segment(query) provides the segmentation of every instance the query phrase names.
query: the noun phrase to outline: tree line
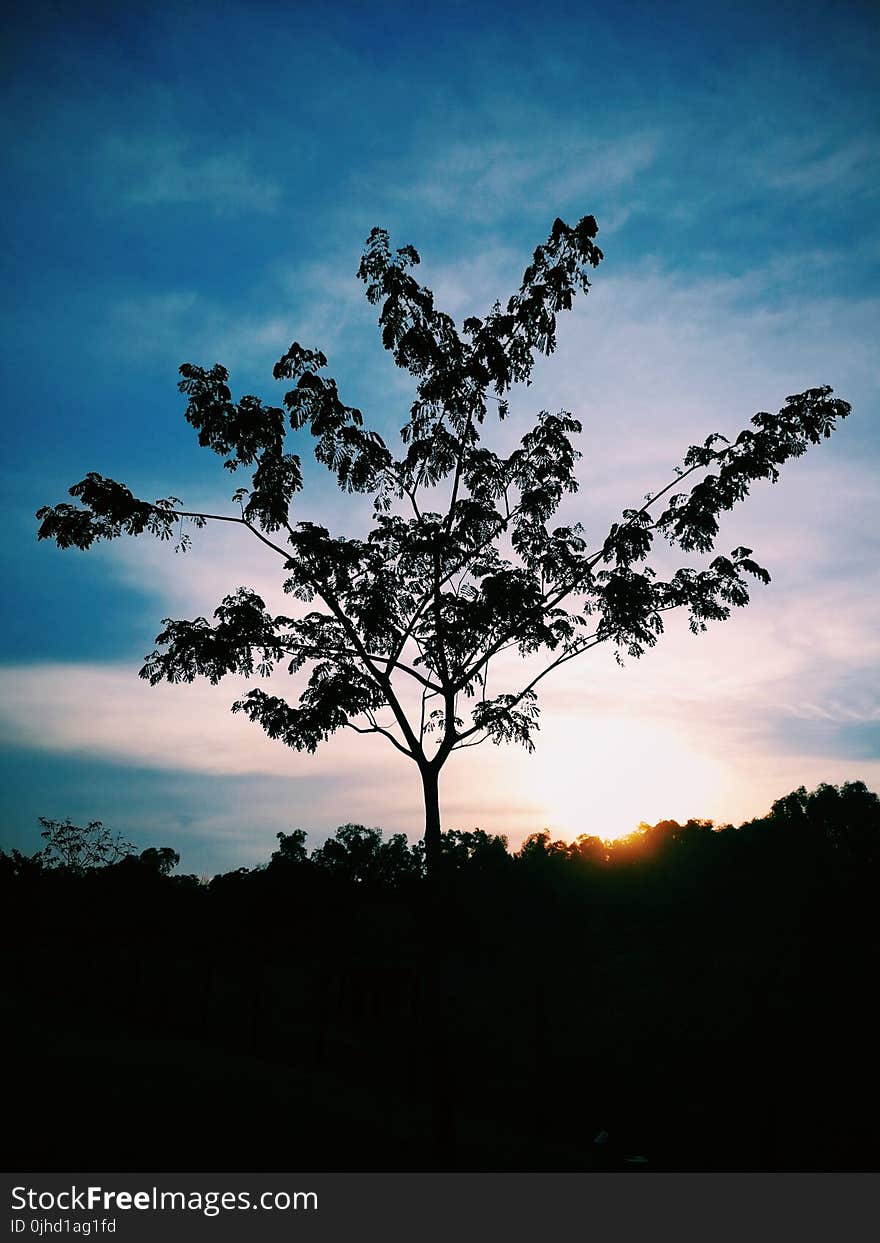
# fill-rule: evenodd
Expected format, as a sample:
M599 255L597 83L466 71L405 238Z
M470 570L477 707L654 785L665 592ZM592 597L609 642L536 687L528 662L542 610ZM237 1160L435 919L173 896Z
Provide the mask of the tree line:
M841 866L874 866L880 841L880 799L860 780L837 785L823 783L809 793L804 785L773 803L768 813L739 825L717 826L711 819L661 820L653 825L643 822L630 834L612 840L584 832L570 841L554 839L548 828L531 833L512 851L507 835L488 833L479 828L447 831L441 840L443 872L447 878L464 873L570 878L635 867L685 867L698 862L726 866L736 854L747 854L768 864L779 857L796 866L798 859L818 853ZM255 884L261 875L323 877L379 889L408 886L426 877L425 840L411 843L403 832L385 836L380 828L350 822L338 827L322 844L308 850L308 831L299 828L277 834L278 845L266 863L207 878L188 875L173 877L177 885L220 888L249 878ZM181 862L179 853L167 846L151 846L139 852L134 845L96 820L84 826L40 817L44 847L30 855L0 850L0 871L5 881L32 878L48 872L73 878L101 869L114 879L157 874L169 878Z
M447 832L440 876L427 877L422 844L351 823L311 850L303 830L282 833L267 863L203 878L178 873L177 853L165 846L138 851L98 823L88 826L93 852L72 853L74 824L46 820L42 851L0 853L0 913L10 1059L6 1087L8 1168L68 1169L70 1162L135 1170L160 1163L171 1169L773 1170L876 1169L880 1161L876 1122L880 1106L872 1019L880 940L876 918L880 801L861 781L794 791L775 802L767 815L736 827L664 820L613 843L585 834L566 844L535 832L517 848L481 830ZM439 893L445 917L439 944L431 908Z

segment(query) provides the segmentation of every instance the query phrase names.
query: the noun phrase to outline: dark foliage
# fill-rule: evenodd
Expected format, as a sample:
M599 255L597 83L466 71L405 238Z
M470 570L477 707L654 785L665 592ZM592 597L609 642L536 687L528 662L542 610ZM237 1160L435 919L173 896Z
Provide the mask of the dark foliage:
M880 861L880 801L860 782L793 791L763 817L736 828L661 820L611 844L587 835L567 844L537 832L512 853L504 839L477 830L444 834L442 881L447 918L438 969L422 846L351 823L311 852L302 829L283 834L267 865L202 880L174 874L175 852L154 849L86 866L0 852L0 894L7 951L4 996L12 1015L6 1133L16 1138L7 1168L66 1169L74 1152L93 1168L218 1168L437 1169L431 1091L421 1060L437 1021L452 1055L446 1089L452 1136L447 1164L459 1169L877 1169L880 1159L873 995L880 947L876 917Z

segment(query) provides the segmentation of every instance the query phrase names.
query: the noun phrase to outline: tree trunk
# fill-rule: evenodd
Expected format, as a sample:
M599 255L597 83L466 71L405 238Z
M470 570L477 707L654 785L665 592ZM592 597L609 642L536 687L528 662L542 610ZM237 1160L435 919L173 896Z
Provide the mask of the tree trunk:
M425 1053L432 1122L432 1161L435 1171L453 1168L455 1147L455 1108L453 1096L454 1083L451 1071L447 966L444 950L445 921L449 916L441 879L441 828L439 798L439 768L425 766L421 769L425 808L425 843L428 896L423 908L425 927L426 1038Z
M430 881L436 882L439 876L441 851L441 828L439 798L439 770L430 765L421 768L425 808L425 843L427 875Z

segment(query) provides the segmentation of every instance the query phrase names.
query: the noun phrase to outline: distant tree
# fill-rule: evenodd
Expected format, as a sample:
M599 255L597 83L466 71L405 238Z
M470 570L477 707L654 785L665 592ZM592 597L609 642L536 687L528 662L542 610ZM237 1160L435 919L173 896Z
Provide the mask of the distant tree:
M381 830L356 824L348 824L338 827L335 834L311 854L311 862L320 868L350 882L394 886L418 874L420 870L419 854L411 848L405 835L401 833L391 835L388 840L384 840Z
M804 786L775 801L763 823L777 829L783 825L804 839L808 837L827 843L844 854L850 855L864 863L873 863L880 854L880 798L860 781L839 784L822 783L809 793Z
M94 868L108 866L134 854L134 847L119 835L115 834L100 821L91 821L84 827L77 826L68 819L57 821L40 817L39 822L43 826L41 836L47 843L40 853L45 866L52 868L62 868L72 872L81 872Z
M559 861L566 860L569 856L569 847L567 843L561 840L552 840L549 829L545 829L530 834L525 838L515 856L520 861L533 865L541 865L544 861L555 859Z
M276 836L279 843L278 849L272 853L270 860L270 866L279 867L305 864L308 860L308 854L305 844L307 836L307 831L300 829L295 829L288 833L279 832Z
M721 515L747 496L753 480L777 480L780 466L829 435L851 407L822 386L788 398L779 414L758 413L732 443L717 433L688 449L670 479L623 511L604 536L591 543L579 524L550 525L563 497L577 490L575 437L582 425L570 412L541 410L510 454L499 454L483 441L489 411L505 419L512 385L529 384L534 362L556 348L556 321L603 258L590 214L571 227L558 218L508 301L458 327L411 274L420 257L409 244L393 251L383 228L371 232L358 272L370 303L379 306L383 345L415 381L415 397L396 452L365 424L360 410L343 402L322 353L294 342L274 368L275 378L292 384L277 407L251 395L234 402L224 366L182 365L179 387L188 399L185 418L230 471L251 470L250 486L235 491L233 514L189 510L175 497L145 502L119 483L92 472L69 490L77 501L39 509L39 538L84 550L102 540L145 532L188 546L184 523L230 522L242 527L282 560L284 590L301 603L294 616L272 616L255 590L241 586L218 605L213 619L167 620L140 674L153 684L240 675L268 677L278 664L309 675L295 705L272 690L253 688L234 705L275 739L309 753L340 728L379 736L416 764L423 788L427 871L436 873L442 861L439 774L453 753L484 741L521 743L530 750L539 721L537 686L551 671L604 642L635 658L658 641L667 611L685 609L694 633L748 602L747 576L770 580L745 546L663 578L649 563L656 537L693 554L713 552ZM291 511L303 481L299 454L288 451L288 432L312 434L316 459L330 471L342 491L373 496L373 520L361 539L339 536ZM545 661L516 685L489 689L490 665L508 649ZM411 711L402 686L416 687L421 702Z
M149 847L139 854L138 863L142 866L163 876L168 876L179 865L180 859L179 853L168 847Z
M0 882L16 882L26 878L31 879L41 876L44 870L43 852L39 851L32 855L26 855L14 847L8 854L0 848Z
M593 835L581 834L568 846L568 854L570 859L591 868L604 866L608 860L608 846L604 840Z
M506 866L510 858L508 851L508 840L506 836L490 834L477 828L472 830L448 830L443 834L442 847L444 863L458 870L466 868L480 872L487 870L495 871Z

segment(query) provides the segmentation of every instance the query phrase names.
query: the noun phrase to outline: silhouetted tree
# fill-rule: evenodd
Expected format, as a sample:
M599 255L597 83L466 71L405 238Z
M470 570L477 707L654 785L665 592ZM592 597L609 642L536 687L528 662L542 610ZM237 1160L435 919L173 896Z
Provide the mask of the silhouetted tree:
M305 844L307 836L307 831L300 829L295 829L288 833L279 832L276 836L279 843L278 849L272 853L269 866L287 866L304 864L309 859Z
M167 877L178 865L180 861L179 853L168 847L148 847L138 856L138 862L141 866Z
M350 882L393 886L418 874L420 870L418 856L402 833L394 834L385 842L381 830L354 824L346 824L338 828L333 836L312 853L311 860L318 867Z
M822 783L809 794L803 786L774 802L768 815L763 822L776 828L786 827L803 839L812 838L827 844L842 855L853 854L862 864L875 862L880 841L880 799L861 780L837 785Z
M73 872L81 872L91 868L104 867L117 862L133 854L135 848L120 835L115 834L100 821L91 821L84 827L74 825L68 817L63 822L40 817L39 821L42 826L41 836L47 843L40 853L45 866L52 868L64 868Z
M579 524L550 526L562 499L576 490L574 437L582 428L572 413L541 410L512 453L500 455L482 441L489 410L505 419L511 386L529 382L536 357L554 352L557 315L589 288L588 274L602 259L594 216L587 215L572 227L557 219L508 302L457 326L411 274L420 257L409 244L393 251L384 229L372 230L358 271L370 303L379 306L383 345L414 379L416 394L396 452L341 398L322 352L294 343L273 369L276 378L292 384L277 407L251 395L234 402L224 366L182 365L179 388L188 398L185 418L230 471L252 470L250 485L234 492L235 514L192 511L175 497L144 502L119 483L92 472L69 490L78 502L39 509L39 538L85 550L98 540L148 532L187 547L183 523L231 522L244 528L282 560L285 591L310 608L295 616L272 616L257 593L243 586L223 599L210 620L167 620L141 672L152 684L270 673L278 664L310 674L296 706L265 688L253 688L233 706L293 749L311 751L339 728L378 735L417 765L424 793L426 866L434 874L441 861L440 772L454 751L485 741L515 741L531 750L538 721L537 685L552 671L605 641L635 658L657 642L667 611L684 608L695 633L749 600L745 576L770 579L744 546L663 578L649 563L656 536L692 554L713 552L720 515L747 496L752 481L777 478L781 465L829 435L850 407L821 386L788 398L779 414L758 413L732 443L716 434L689 448L670 479L623 511L604 536L591 544ZM362 539L339 536L291 511L302 485L301 458L287 447L287 428L312 434L316 459L330 471L342 491L373 496L373 523ZM497 654L510 649L547 660L517 685L489 690L489 668ZM421 703L411 712L401 687L416 687Z
M14 847L8 854L0 848L0 882L16 882L26 878L34 879L44 872L44 861L43 852L39 851L32 855L26 855Z
M596 836L587 834L581 834L568 846L568 854L569 858L584 867L593 868L604 866L608 859L608 846L602 839Z
M477 828L473 830L449 830L444 833L442 841L443 863L459 870L467 869L471 871L495 871L506 866L509 861L507 836L490 834Z
M561 840L552 840L549 830L545 829L529 835L524 839L515 857L524 864L533 867L543 867L557 863L561 863L568 859L569 853L568 844Z

